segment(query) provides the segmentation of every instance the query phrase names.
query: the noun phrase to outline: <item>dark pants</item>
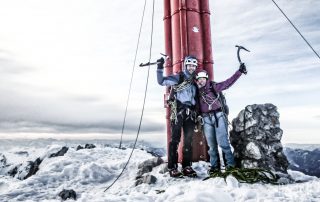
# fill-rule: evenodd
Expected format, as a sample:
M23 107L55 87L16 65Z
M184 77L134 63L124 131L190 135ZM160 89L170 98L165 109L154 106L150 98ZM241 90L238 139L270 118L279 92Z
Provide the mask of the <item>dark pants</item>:
M178 166L178 146L180 141L181 135L181 129L183 128L184 141L183 150L182 166L183 168L189 166L191 166L192 158L192 142L194 131L195 124L193 120L191 118L191 111L189 115L186 114L186 110L183 110L183 112L177 115L177 122L171 122L171 130L172 134L170 144L169 142L168 157L168 168L170 169L179 167Z

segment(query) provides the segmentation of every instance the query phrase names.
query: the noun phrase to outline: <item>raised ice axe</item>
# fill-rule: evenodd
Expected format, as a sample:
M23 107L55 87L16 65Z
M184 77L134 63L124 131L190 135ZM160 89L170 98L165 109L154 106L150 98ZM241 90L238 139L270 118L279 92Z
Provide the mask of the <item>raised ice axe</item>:
M250 52L250 51L242 46L236 45L237 46L234 46L238 48L237 53L237 57L240 64L240 65L244 63L241 61L240 54L240 50L242 49L246 51ZM244 72L245 74L248 72Z
M158 62L148 62L146 63L142 63L138 66L140 67L149 66L158 64ZM160 54L165 57L165 60L169 58L169 56L165 54L161 53Z

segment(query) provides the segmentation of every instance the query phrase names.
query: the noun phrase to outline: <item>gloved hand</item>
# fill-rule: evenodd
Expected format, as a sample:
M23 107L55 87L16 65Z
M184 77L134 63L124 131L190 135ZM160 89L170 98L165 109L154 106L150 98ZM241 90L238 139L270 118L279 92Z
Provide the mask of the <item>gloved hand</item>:
M165 61L163 57L162 57L156 61L158 62L157 67L159 69L163 69L164 67L164 63Z
M243 63L241 63L239 69L240 72L244 74L247 74L247 70L245 64Z

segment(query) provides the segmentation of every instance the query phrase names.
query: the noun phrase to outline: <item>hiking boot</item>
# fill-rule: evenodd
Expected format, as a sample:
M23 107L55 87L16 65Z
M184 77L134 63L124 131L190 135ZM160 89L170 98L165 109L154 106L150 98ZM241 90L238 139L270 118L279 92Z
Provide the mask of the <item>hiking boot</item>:
M192 177L196 177L197 175L196 170L195 172L191 166L186 166L188 167L183 168L182 172L184 176Z
M170 177L179 178L183 177L183 175L180 171L179 172L177 168L174 168L169 170Z
M216 168L212 168L207 171L207 172L210 177L218 177L222 174L221 173L220 169Z

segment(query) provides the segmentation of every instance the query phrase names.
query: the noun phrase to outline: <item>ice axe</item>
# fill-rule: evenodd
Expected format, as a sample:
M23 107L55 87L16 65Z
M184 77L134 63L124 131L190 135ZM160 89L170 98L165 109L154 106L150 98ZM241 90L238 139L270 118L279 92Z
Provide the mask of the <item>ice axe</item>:
M138 66L140 67L149 66L158 64L160 62L148 62L146 63L142 63ZM165 54L161 53L160 54L165 57L165 60L169 58L169 56Z
M246 51L251 52L249 50L242 46L236 45L237 46L234 46L238 48L237 53L237 57L240 64L240 65L244 63L241 61L240 54L240 50L242 49ZM246 74L247 74L247 72L243 72Z

